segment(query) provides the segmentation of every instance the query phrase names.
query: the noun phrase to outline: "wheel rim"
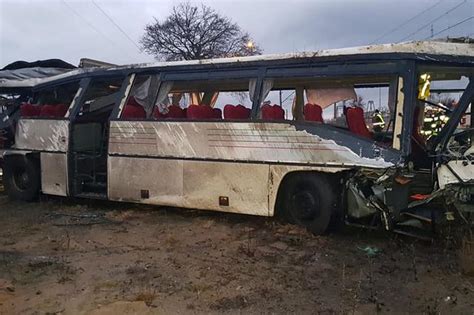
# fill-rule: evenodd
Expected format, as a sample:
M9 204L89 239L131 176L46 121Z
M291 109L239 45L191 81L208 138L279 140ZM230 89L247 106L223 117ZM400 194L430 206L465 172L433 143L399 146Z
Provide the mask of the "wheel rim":
M306 222L314 220L319 214L319 201L316 194L312 189L304 188L300 189L293 194L291 200L292 211L295 219L301 222Z
M30 183L30 178L26 170L26 169L21 168L17 168L13 173L13 182L17 189L23 191L27 189Z

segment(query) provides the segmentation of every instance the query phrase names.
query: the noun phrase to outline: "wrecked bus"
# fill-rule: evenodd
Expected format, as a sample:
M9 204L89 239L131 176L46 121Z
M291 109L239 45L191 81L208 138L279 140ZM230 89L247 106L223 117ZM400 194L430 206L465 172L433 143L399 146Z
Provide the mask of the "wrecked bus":
M4 152L4 184L10 198L30 201L42 194L103 199L265 216L279 215L318 234L342 223L381 228L409 234L413 227L430 227L435 223L453 221L472 222L474 207L474 154L471 106L474 96L474 44L432 41L394 44L287 54L123 66L92 70L76 70L32 83L27 80L22 84L31 88L30 101L17 104L19 113L11 144ZM377 112L385 116L383 130L371 128L374 101L365 102L361 94L378 91L379 105ZM432 131L426 130L429 120L436 118L433 112L444 116Z

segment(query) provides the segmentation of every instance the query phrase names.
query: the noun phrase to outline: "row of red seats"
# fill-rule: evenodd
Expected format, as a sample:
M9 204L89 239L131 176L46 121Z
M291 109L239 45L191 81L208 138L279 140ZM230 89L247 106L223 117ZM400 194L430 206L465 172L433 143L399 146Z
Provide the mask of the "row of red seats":
M47 104L43 105L36 105L28 103L23 103L20 107L20 113L21 117L46 117L57 118L64 117L68 110L68 106L64 104L51 105Z
M202 105L191 105L187 108L183 109L175 105L171 105L173 106L168 107L168 113L164 114L159 111L157 107L154 108L152 116L156 119L222 119L222 111L217 108L212 108L208 106ZM146 119L146 113L143 107L138 105L138 106L128 103L124 108L121 117L128 119Z
M269 120L284 120L285 113L281 106L275 104L273 105L266 105L262 106L262 119ZM307 121L321 122L322 123L324 122L322 114L322 109L320 105L314 104L309 103L304 106L304 119Z
M183 109L181 107L174 105L168 106L168 112L165 114L160 113L157 107L155 107L152 116L156 119L222 119L222 110L218 108L211 108L210 106L202 105L191 105L187 108ZM127 103L120 117L130 119L146 119L146 114L145 109L132 98ZM228 103L224 108L224 119L249 119L251 110L241 105L234 106Z
M156 106L153 112L153 118L158 119L164 119L168 118L177 119L222 119L222 111L219 109L204 105L191 105L187 108L183 109L175 105L168 107L168 113L164 114L160 113ZM250 119L251 113L251 109L247 108L242 105L236 105L228 104L224 106L224 119L229 120L245 120ZM145 119L146 115L145 111L141 105L136 102L134 98L130 98L122 113L122 118ZM271 105L266 104L261 108L262 115L262 119L269 120L285 120L285 113L281 106L275 104ZM322 109L319 105L313 104L306 104L304 108L304 115L306 120L311 121L323 122L322 113Z

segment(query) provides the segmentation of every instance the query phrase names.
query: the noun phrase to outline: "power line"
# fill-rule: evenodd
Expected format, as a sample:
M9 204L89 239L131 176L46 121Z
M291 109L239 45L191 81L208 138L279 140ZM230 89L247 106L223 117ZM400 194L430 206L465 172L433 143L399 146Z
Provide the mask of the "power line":
M462 24L472 19L474 19L474 16L471 16L453 25L441 30L441 31L438 32L429 37L428 37L424 39L428 39L440 34L461 24Z
M109 42L115 46L118 47L120 47L120 45L119 45L108 36L90 22L82 15L69 4L64 0L62 0L62 3L66 5L75 15L81 19L92 29L97 33L102 36ZM131 57L127 52L126 54L131 58Z
M439 1L433 5L417 14L405 21L400 24L394 28L387 32L382 35L370 43L368 44L371 45L377 42L381 39L385 37L390 34L394 33L395 32L407 24L411 22L423 14L427 12L440 4L443 0L441 0Z
M420 31L431 25L434 22L438 20L446 15L450 13L468 1L466 0L463 1L455 6L429 22L424 25L413 32L406 36L400 40L398 41L400 42L405 40L416 34Z
M92 29L100 35L107 39L109 42L113 43L111 39L102 32L86 19L77 11L64 0L62 0L62 3L66 5L73 13L81 19Z
M93 3L95 7L96 7L108 18L111 23L113 23L118 30L141 52L141 50L140 48L132 38L115 22L94 0L90 1Z

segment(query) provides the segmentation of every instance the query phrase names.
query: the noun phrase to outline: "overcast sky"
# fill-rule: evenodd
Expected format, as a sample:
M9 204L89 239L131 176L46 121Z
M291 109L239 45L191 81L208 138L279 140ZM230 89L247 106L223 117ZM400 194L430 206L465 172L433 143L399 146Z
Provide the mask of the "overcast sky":
M431 31L429 26L416 31L433 20L433 34L438 32L474 15L474 0L362 0L358 1L338 0L320 0L316 1L290 0L282 1L246 0L222 1L202 1L240 24L243 29L249 32L266 53L290 52L362 45L368 44L424 10L430 9L412 22L405 24L383 38L378 42L397 42L415 32L408 40L430 37ZM90 1L57 0L0 0L0 68L11 62L18 60L34 61L40 59L59 58L76 65L81 57L86 57L121 64L153 61L152 57L142 52L136 47L147 23L152 23L155 16L160 21L167 16L172 6L181 1L119 1L95 0L99 7L127 33L131 41ZM435 37L474 35L474 18ZM443 14L463 2L460 6L449 13Z

